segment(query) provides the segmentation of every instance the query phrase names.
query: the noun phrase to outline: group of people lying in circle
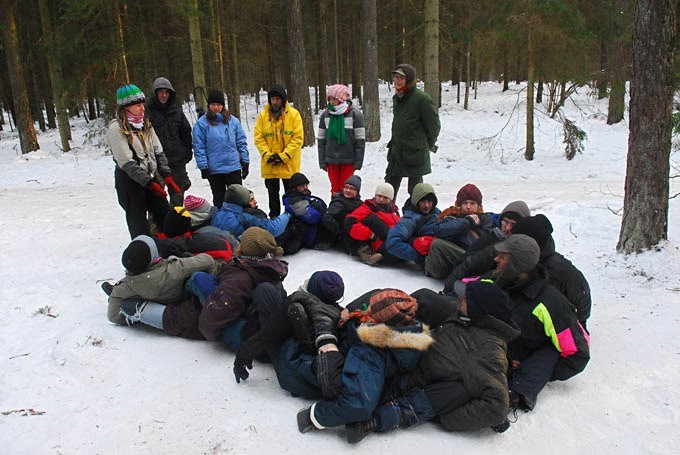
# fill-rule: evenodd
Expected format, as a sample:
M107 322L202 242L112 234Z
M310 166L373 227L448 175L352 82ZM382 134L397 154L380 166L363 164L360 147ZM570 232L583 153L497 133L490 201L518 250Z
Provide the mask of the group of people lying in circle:
M370 433L409 427L424 421L436 421L447 431L475 430L488 427L500 433L510 428L509 409L533 410L542 387L552 380L566 380L583 371L589 360L590 337L586 326L591 307L590 289L584 276L570 261L555 251L551 222L542 214L532 216L526 203L514 200L499 215L483 211L480 189L470 183L460 188L454 206L441 211L432 185L417 184L399 216L389 184L379 184L372 199L360 200L361 181L356 175L348 178L342 193L334 194L329 206L308 191L309 181L301 174L295 174L283 199L286 212L271 220L259 210L253 194L241 185L230 185L221 208L213 207L202 198L187 195L184 206L170 211L158 235L135 237L121 256L127 275L115 284L105 283L101 287L109 295L108 320L121 325L146 324L175 336L224 342L235 354L233 370L237 383L249 378L254 360L271 363L282 389L315 402L298 413L297 422L300 432L344 426L348 442L358 442ZM289 264L280 257L303 248L329 249L335 245L369 263L412 261L422 266L427 275L444 279L443 290L420 289L409 294L396 288L376 288L341 306L346 287L340 274L327 270L314 272L300 288L289 294L283 284Z

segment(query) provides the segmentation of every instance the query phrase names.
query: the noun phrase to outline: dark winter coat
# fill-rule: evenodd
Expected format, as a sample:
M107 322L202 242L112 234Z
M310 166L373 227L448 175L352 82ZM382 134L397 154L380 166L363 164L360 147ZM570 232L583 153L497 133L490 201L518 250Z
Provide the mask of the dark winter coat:
M146 104L146 113L161 143L170 167L184 165L192 160L192 144L191 127L180 106L175 106L176 96L174 88L166 78L157 78L152 88L153 95ZM156 97L156 92L160 89L167 89L171 92L166 104L161 104Z
M506 284L504 288L512 300L512 319L520 327L521 335L509 344L514 351L529 354L546 346L551 346L560 353L560 358L552 373L551 380L566 380L584 370L590 358L589 348L590 336L578 321L574 308L564 295L549 283L547 273L539 264L527 279Z
M468 431L501 424L508 414L507 353L507 342L517 337L520 332L518 328L489 315L485 315L473 323L463 322L456 316L450 317L433 330L434 343L430 349L422 354L417 369L406 377L406 381L409 387L416 386L421 387L441 381L457 381L462 383L471 400L450 412L439 416L442 427L448 431Z
M286 262L276 258L254 258L238 256L228 263L224 264L216 275L218 282L218 286L209 296L204 303L198 322L198 328L206 339L212 341L220 339L223 329L231 322L235 320L246 312L252 303L252 294L256 286L261 283L267 282L276 284L281 282L287 274L288 266Z
M408 199L405 204L403 217L389 231L386 241L386 249L388 253L398 258L405 260L411 260L421 264L426 257L419 254L413 247L413 242L417 237L424 236L433 236L438 217L441 212L437 207L433 207L429 214L423 214Z
M309 248L313 247L317 236L318 227L324 214L326 213L327 209L326 203L321 199L308 193L304 194L292 189L284 194L282 198L286 212L290 213L292 217L282 237L285 244L282 245L286 254L291 254L298 251L303 246Z
M350 237L354 240L361 242L370 242L370 246L373 251L378 251L381 246L386 239L389 229L393 227L400 219L399 211L396 205L391 202L388 204L379 204L373 199L367 199L355 210L345 217L344 224L345 229Z
M326 134L331 114L325 109L320 116L318 135L318 148L319 164L320 168L324 168L328 163L337 164L352 164L355 170L360 170L363 164L365 145L365 137L364 118L363 113L353 106L350 105L348 110L344 115L344 122L345 126L346 140L344 144L338 144L336 138L327 138Z
M346 232L344 226L344 221L347 215L360 206L362 202L359 196L351 199L345 197L343 192L333 194L327 211L322 218L322 223L325 228L332 233L339 239L345 236Z
M478 213L480 223L475 225L473 220L465 216L455 217L457 216L446 216L437 222L434 231L434 236L451 242L459 246L464 249L468 249L473 244L482 236L492 231L495 226L493 213Z
M437 109L434 105L430 95L412 85L402 97L394 95L393 100L393 110L392 135L388 147L386 176L417 177L431 173L430 153L429 149L435 145L441 127Z

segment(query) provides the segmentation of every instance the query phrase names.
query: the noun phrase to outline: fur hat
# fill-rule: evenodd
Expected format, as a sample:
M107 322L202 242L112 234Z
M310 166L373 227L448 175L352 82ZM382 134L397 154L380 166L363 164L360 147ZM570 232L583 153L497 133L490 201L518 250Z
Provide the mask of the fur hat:
M356 175L352 175L344 183L352 186L358 191L356 192L360 192L361 188L362 181L360 176Z
M271 100L272 96L277 96L281 98L283 102L283 104L285 104L287 100L287 95L285 87L279 84L276 84L272 86L272 87L268 92L268 101L271 105Z
M394 195L394 190L393 186L389 183L385 182L378 184L375 191L375 196L383 196L388 198L393 201Z
M347 101L351 96L350 91L348 86L341 84L334 84L328 88L327 93L327 98L333 97L340 101L341 103Z
M432 185L425 183L419 183L415 185L411 198L413 207L417 207L418 203L422 200L429 196L435 207L438 203L434 188Z
M525 201L517 200L519 201L514 201L508 204L502 211L499 218L499 221L505 218L508 218L512 220L517 221L522 218L530 216L530 210L528 206Z
M416 69L412 65L404 63L397 65L396 69L392 71L392 74L399 74L405 77L405 81L407 85L408 85L414 82L416 78Z
M475 185L471 184L467 184L460 188L457 194L456 199L455 205L460 207L465 200L471 200L476 202L480 205L482 205L482 194L480 190Z
M121 262L130 275L137 275L143 273L151 265L159 259L159 255L158 248L154 240L150 237L146 235L141 235L134 238L123 253Z
M465 296L467 303L467 315L473 322L485 315L490 315L506 322L510 322L512 317L511 301L508 295L499 287L489 280L480 280L467 283L465 286Z
M271 233L259 227L250 227L240 236L240 244L237 253L244 256L265 257L269 254L276 256L283 256L283 249L276 244L276 241Z
M323 271L318 271L313 273L306 283L305 289L316 296L324 302L330 304L334 304L341 300L344 294L344 283L342 278L337 272L325 270Z
M225 101L223 92L222 92L218 90L212 90L208 93L207 100L207 104L220 104L224 106L225 106Z
M184 206L187 210L192 211L201 211L202 206L206 203L206 199L201 197L191 195L187 195L184 200Z
M227 189L225 196L225 202L243 207L248 207L250 202L250 191L241 184L231 184Z
M187 209L183 207L174 207L168 211L163 223L163 233L167 236L172 238L173 237L181 236L191 231L191 215Z
M145 96L143 92L136 85L132 84L128 84L122 86L117 89L116 96L117 105L120 106L125 107L145 102Z
M417 300L405 292L397 289L388 289L381 290L370 297L368 309L361 322L383 323L394 326L407 325L412 321L418 308Z
M522 273L527 273L533 270L538 263L540 256L540 249L536 241L532 238L526 235L513 233L508 239L494 245L494 249L499 253L510 253L510 258L507 272L503 271L504 278L508 279L512 279Z
M306 176L303 174L298 172L293 174L289 180L288 189L293 189L300 185L307 184L311 183L310 182Z
M552 224L546 216L542 214L538 214L539 215L525 217L518 220L512 229L512 234L525 234L534 239L540 248L544 249L547 245L550 239L553 229Z

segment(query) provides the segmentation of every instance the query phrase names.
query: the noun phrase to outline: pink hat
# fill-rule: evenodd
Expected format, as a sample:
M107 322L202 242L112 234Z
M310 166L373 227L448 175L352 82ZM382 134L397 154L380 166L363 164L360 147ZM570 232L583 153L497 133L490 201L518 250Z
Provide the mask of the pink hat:
M198 208L203 205L206 201L204 198L196 196L190 195L189 195L185 197L184 202L184 206L187 210L192 211Z
M345 85L340 84L336 84L329 87L327 91L327 97L333 97L337 99L341 102L347 101L351 97L349 88Z

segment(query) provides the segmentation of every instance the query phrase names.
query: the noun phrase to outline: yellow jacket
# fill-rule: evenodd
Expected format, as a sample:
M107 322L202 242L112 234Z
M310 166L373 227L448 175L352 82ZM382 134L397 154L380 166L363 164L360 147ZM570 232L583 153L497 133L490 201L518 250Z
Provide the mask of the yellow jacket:
M255 144L261 156L261 174L263 178L274 178L289 179L295 172L300 172L301 160L301 150L304 140L303 123L299 112L286 102L279 120L274 120L269 111L270 105L266 105L259 115L255 126L254 137ZM279 163L268 163L268 158L277 153L283 162Z

